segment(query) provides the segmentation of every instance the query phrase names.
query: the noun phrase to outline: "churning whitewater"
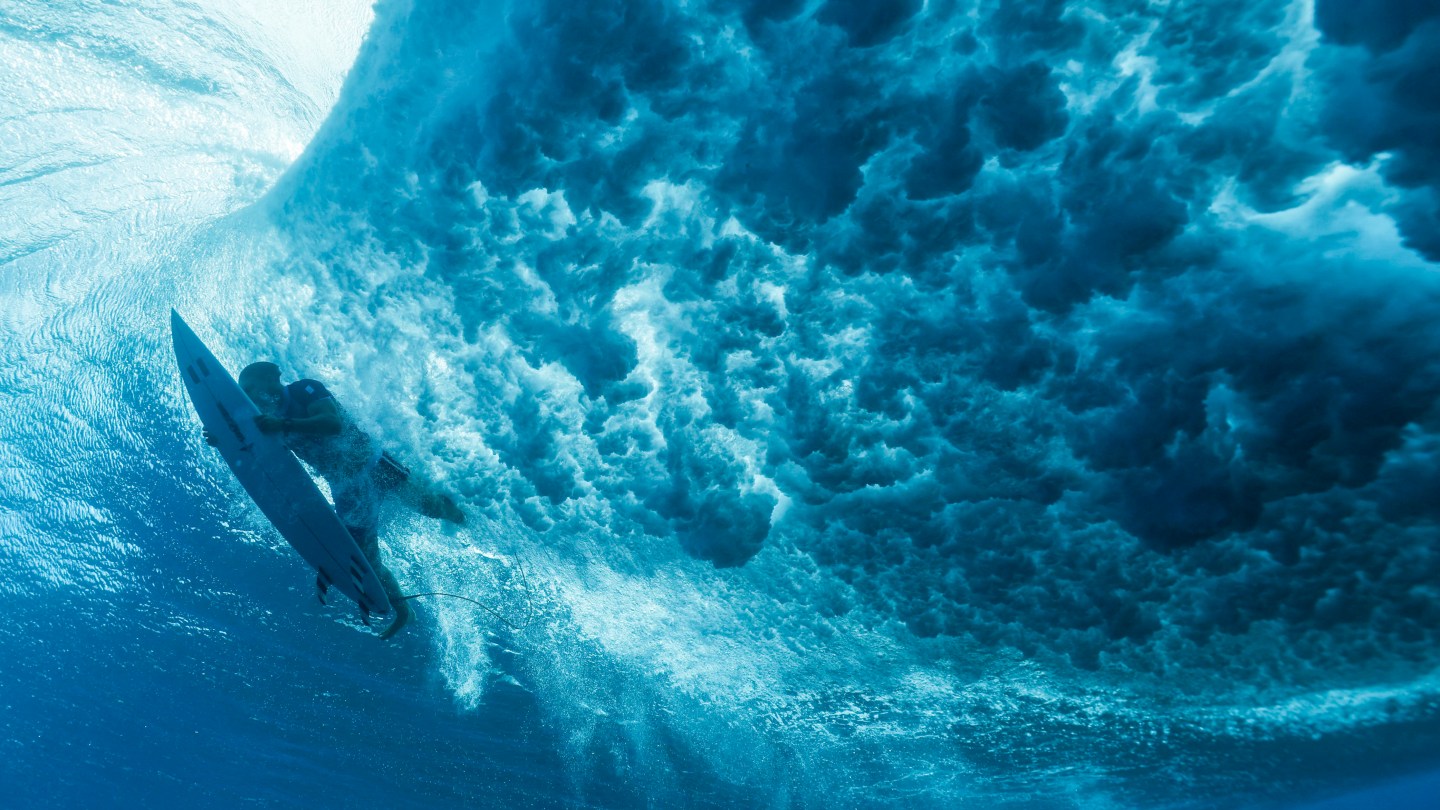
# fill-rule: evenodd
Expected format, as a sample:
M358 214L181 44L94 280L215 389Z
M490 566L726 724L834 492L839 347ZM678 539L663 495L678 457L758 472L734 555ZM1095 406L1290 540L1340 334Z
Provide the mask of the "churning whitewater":
M1440 52L1440 6L1409 2L809 0L379 1L104 3L0 1L0 561L10 621L0 627L0 781L25 806L249 801L288 808L354 795L387 806L1117 808L1288 807L1440 767L1440 517L1433 494L1440 476L1439 99L1427 82ZM463 528L387 510L379 550L407 593L446 592L478 600L418 600L406 631L382 643L345 607L315 602L312 572L264 520L202 438L169 352L169 308L178 308L232 373L256 359L323 382L371 434L470 513Z

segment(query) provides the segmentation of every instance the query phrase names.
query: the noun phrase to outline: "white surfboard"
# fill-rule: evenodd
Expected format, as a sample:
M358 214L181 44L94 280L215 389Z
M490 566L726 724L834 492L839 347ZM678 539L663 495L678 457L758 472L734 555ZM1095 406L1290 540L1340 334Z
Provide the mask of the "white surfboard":
M172 338L184 386L205 428L214 435L217 448L246 491L287 542L317 571L321 593L332 586L351 598L367 613L387 614L392 608L378 577L354 539L297 458L278 435L262 433L254 422L260 411L177 312L172 310Z

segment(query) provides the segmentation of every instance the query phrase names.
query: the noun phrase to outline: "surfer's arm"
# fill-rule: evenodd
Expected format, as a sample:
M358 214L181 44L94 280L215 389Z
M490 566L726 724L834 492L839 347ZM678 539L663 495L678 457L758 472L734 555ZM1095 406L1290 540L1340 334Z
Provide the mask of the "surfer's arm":
M338 435L341 431L342 425L338 409L333 400L328 398L313 402L308 408L307 417L283 418L264 415L257 417L257 424L262 432L271 433L277 432L314 435Z

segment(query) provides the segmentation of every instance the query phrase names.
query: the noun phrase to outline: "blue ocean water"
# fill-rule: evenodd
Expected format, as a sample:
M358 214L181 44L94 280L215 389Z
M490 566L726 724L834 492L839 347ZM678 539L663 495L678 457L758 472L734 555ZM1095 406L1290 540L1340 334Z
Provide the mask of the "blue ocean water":
M1427 80L1440 48L1440 8L1428 3L862 0L330 1L0 0L0 583L0 797L14 807L293 806L364 802L396 807L1415 808L1440 807L1440 520L1434 495L1440 471L1437 99ZM384 643L345 604L319 605L307 566L272 532L200 437L169 351L168 309L178 308L233 370L256 358L325 382L372 433L421 473L456 493L472 520L458 531L393 508L383 524L383 555L408 590L457 592L484 602L418 599L413 627Z

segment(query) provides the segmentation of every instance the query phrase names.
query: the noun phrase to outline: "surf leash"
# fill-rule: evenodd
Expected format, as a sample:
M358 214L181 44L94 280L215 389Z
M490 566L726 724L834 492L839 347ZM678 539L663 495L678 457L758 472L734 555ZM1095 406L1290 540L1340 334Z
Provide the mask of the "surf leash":
M468 602L480 608L516 632L521 632L532 622L528 620L524 625L517 626L495 609L471 597L444 592L433 591L399 596L399 601L406 601L422 597L431 597L435 596L452 598ZM533 620L533 613L531 619Z

